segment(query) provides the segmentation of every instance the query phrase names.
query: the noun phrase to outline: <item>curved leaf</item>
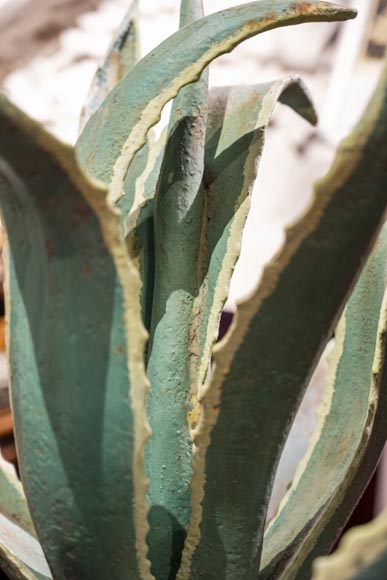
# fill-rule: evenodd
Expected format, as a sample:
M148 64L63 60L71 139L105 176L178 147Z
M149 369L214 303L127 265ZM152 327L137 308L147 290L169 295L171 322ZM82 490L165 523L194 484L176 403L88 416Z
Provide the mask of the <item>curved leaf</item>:
M109 93L116 85L134 66L140 57L139 36L137 21L138 15L138 0L132 0L131 5L120 26L104 58L102 63L98 68L90 87L86 102L82 110L80 120L80 134L89 119L97 110L102 104Z
M139 62L134 68L110 93L103 104L87 123L77 145L77 154L83 166L93 175L111 184L111 197L114 202L122 195L123 184L127 170L135 154L144 144L148 130L158 121L164 105L175 96L182 87L198 79L206 66L217 57L231 50L244 40L262 32L278 27L305 22L343 20L355 17L356 11L317 0L302 1L276 0L262 0L230 9L208 16L182 28Z
M107 205L105 191L97 184L89 182L78 168L72 150L57 141L1 96L0 101L0 154L7 168L1 178L12 187L0 188L0 200L8 237L6 298L8 311L10 372L17 445L23 484L36 530L55 578L105 579L111 577L126 579L151 578L146 555L146 480L142 466L143 445L147 436L144 402L147 383L143 361L145 338L138 303L139 280L119 232L119 214Z
M121 220L123 233L132 260L137 264L141 281L141 291L140 300L144 326L148 332L150 331L154 285L154 268L155 254L153 205L166 143L166 132L155 142L148 136L147 142L142 149L138 152L129 168L124 185L125 194L117 205L121 211Z
M33 536L37 535L36 534L28 508L22 485L16 473L14 466L3 458L0 452L0 513L11 521ZM0 158L0 187L3 187L3 180L1 175L2 169L2 164Z
M35 532L29 512L21 483L17 476L14 466L0 456L0 567L7 572L9 578L16 578L40 580L52 577L40 546L36 539ZM5 185L1 176L3 168L0 159L0 189Z
M380 406L386 405L381 389L385 389L385 385L372 379L372 374L378 371L373 365L375 350L379 348L377 334L380 314L387 284L387 227L385 226L344 312L336 333L335 347L330 360L330 383L327 387L326 409L307 455L297 473L291 488L277 515L271 523L265 535L262 560L262 578L269 578L284 572L294 576L305 558L313 550L314 556L328 551L333 545L363 490L356 482L356 472L361 472L363 483L371 477L387 437L387 426L384 412L380 414ZM371 432L373 452L369 455ZM305 577L309 572L309 567L305 566ZM345 496L345 509L342 504ZM291 520L292 526L286 525ZM302 570L297 575L303 576Z
M387 575L387 518L385 512L368 524L353 528L346 533L340 543L339 547L335 553L328 557L316 559L313 568L313 580L384 580ZM384 324L384 333L387 329L386 324Z
M264 143L265 131L277 101L289 106L311 123L316 124L317 118L313 106L305 87L298 77L290 77L279 80L252 86L218 88L211 91L211 103L207 137L204 180L202 185L206 219L202 222L199 256L197 267L197 288L192 317L196 341L191 364L197 372L193 379L195 397L206 377L209 366L212 347L217 337L220 316L228 294L231 277L240 252L241 239L250 206L250 196L256 177ZM194 410L193 419L198 414Z
M7 575L11 580L51 580L52 576L41 547L37 539L13 523L0 513L0 567Z
M381 225L387 204L387 171L385 163L387 142L387 116L386 71L366 114L350 138L343 143L336 162L326 180L317 186L314 199L307 211L287 232L285 244L265 270L258 288L239 306L228 336L214 350L213 372L202 399L203 409L196 438L197 451L194 462L192 518L188 534L180 579L200 577L200 570L206 569L206 578L213 580L226 576L231 580L240 578L240 570L245 570L245 578L258 578L262 537L270 493L277 464L288 433L310 377L339 317Z

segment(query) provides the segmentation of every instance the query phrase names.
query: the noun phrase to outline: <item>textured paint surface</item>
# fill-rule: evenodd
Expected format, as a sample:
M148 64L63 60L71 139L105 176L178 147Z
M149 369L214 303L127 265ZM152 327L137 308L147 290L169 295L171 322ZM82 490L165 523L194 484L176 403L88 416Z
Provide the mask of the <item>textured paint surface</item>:
M321 353L330 337L382 222L387 202L387 177L384 148L387 142L386 104L384 78L378 91L354 134L342 146L337 160L326 181L318 186L312 203L302 218L287 230L285 244L266 269L258 288L239 306L228 336L214 350L214 368L208 386L203 396L203 410L195 442L198 448L194 466L193 497L196 507L189 531L181 578L195 578L239 580L243 569L243 579L258 578L261 543L268 501L276 467L288 432L310 377Z
M138 0L132 0L131 5L120 26L112 42L102 63L98 69L92 81L87 100L82 110L80 120L80 132L84 127L91 115L95 113L109 93L124 76L134 67L140 56L139 38L137 21L138 15Z
M0 154L8 166L1 178L12 182L13 196L5 188L0 190L2 210L9 243L8 255L7 303L12 401L22 479L35 527L55 577L60 580L122 578L151 578L146 560L146 483L141 464L142 449L147 433L142 403L147 385L143 364L144 336L136 296L139 286L135 270L131 268L125 246L119 235L119 216L106 206L105 192L87 181L77 168L72 151L58 142L1 96L0 111Z
M141 293L140 298L142 315L145 328L150 332L154 286L155 249L154 230L154 213L153 208L155 195L166 143L166 132L164 132L156 142L149 134L146 144L139 150L129 168L124 185L125 194L117 204L121 211L121 219L123 232L131 258L137 264L141 280Z
M145 449L145 468L150 481L148 496L150 507L149 555L154 576L161 580L167 580L175 575L179 566L190 515L190 493L192 445L186 417L191 409L191 387L196 379L191 370L196 370L194 355L195 348L193 303L199 284L196 266L198 259L203 208L203 195L201 187L204 169L204 158L208 104L208 74L206 70L199 81L182 89L174 101L169 124L168 137L154 204L155 270L147 371L151 386L147 401L147 415L153 433ZM180 28L204 16L202 0L181 0Z
M318 195L309 211L288 233L287 244L266 271L260 288L240 307L228 341L215 350L213 374L203 388L220 314L235 263L262 147L264 130L278 98L314 123L315 114L299 80L289 79L251 88L219 90L213 97L207 124L207 79L191 85L214 58L231 50L246 38L276 27L310 21L341 20L354 17L354 11L317 1L261 0L189 23L202 15L201 0L182 1L182 29L136 65L138 49L134 2L94 82L85 117L90 117L76 147L80 159L89 172L111 186L108 194L79 171L72 150L57 142L2 97L0 101L0 199L8 236L7 310L9 318L9 354L18 449L26 493L37 532L56 580L152 580L175 579L187 528L188 538L178 579L243 580L258 578L261 541L269 493L280 451L308 379L371 246L387 201L387 178L380 170L374 138L387 140L371 122L360 127L363 136L333 176L332 187ZM186 85L175 101L167 144L164 136L157 144L148 133L164 107ZM0 541L0 556L11 577L38 580L46 578L25 567ZM146 450L146 470L149 477L149 527L143 452L149 432L144 409L148 385L144 361L152 382L147 408L154 435ZM365 173L375 186L377 172L381 182L364 195ZM189 489L192 452L196 450L192 494ZM151 332L148 352L143 324ZM373 158L363 169L363 151ZM358 162L361 176L353 176Z
M36 537L35 529L34 529L21 482L17 476L14 466L0 456L0 567L7 572L9 578L39 580L44 580L51 577L46 561ZM5 184L1 174L4 169L0 160L0 189L4 188ZM6 187L12 195L12 188ZM39 572L48 572L45 574L39 574Z
M36 535L28 508L22 485L16 473L15 467L4 459L0 453L0 513L14 523L33 536ZM0 161L0 187L4 186L1 174L1 159Z
M168 554L173 540L178 544L184 538L190 504L189 489L191 474L191 449L190 430L194 425L197 409L195 402L204 375L200 377L200 368L208 368L210 353L233 269L239 253L240 240L249 205L248 198L256 176L257 162L262 151L265 129L277 100L287 101L287 94L298 95L297 103L293 97L292 106L311 120L316 121L313 108L299 81L291 78L248 88L219 89L212 100L205 152L205 173L203 181L203 149L198 145L204 137L200 121L192 115L181 114L183 121L180 125L173 124L173 134L167 148L163 171L164 178L159 185L159 209L156 213L156 232L158 236L157 271L153 317L154 331L148 370L152 386L148 402L148 413L154 435L148 444L150 464L149 476L155 483L150 505L158 505L155 535L160 553ZM161 506L170 515L163 520ZM184 110L178 98L179 112ZM198 91L194 84L189 92ZM180 144L181 156L176 154ZM191 137L195 141L189 149ZM159 541L163 536L165 545Z
M326 415L320 419L321 427L288 495L265 535L261 577L268 579L283 573L285 577L294 575L316 543L317 551L321 554L328 550L335 540L350 513L348 509L338 509L345 495L352 500L352 509L357 502L362 489L357 486L351 490L351 482L358 469L369 478L374 470L377 452L368 457L371 429L377 432L378 442L372 441L380 453L387 436L387 425L384 419L386 414L377 415L380 393L376 391L372 378L374 357L377 344L377 331L387 280L387 228L385 227L352 295L336 332L335 347L330 360L330 383L327 387ZM334 519L334 534L331 526L326 530L326 521ZM300 577L310 577L310 570L305 569ZM379 390L386 385L378 384Z
M159 120L163 107L184 86L198 79L205 67L218 56L230 51L244 40L262 32L278 27L305 22L343 20L355 17L356 11L315 0L304 2L290 2L286 0L263 0L216 13L187 26L170 37L138 63L134 68L110 93L102 105L86 125L77 146L77 154L82 164L95 176L112 185L111 197L114 201L121 197L127 169L135 154L144 144L148 130Z
M121 226L131 258L138 266L141 282L141 308L145 327L149 331L154 279L153 199L160 170L165 143L165 135L156 141L151 133L148 133L145 144L136 154L128 170L123 187L123 195L117 205L121 212ZM87 101L82 110L80 126L82 131L88 120L99 108L108 94L129 71L134 67L140 56L140 42L138 26L138 0L133 0L131 5L120 26L101 65L98 69L92 81ZM144 202L150 200L149 204Z
M196 342L193 362L196 372L194 392L196 397L204 382L209 368L212 347L217 337L220 316L227 297L232 274L239 255L242 234L250 205L250 195L257 175L258 167L264 144L265 130L277 101L287 104L308 121L314 124L317 120L313 106L303 84L297 77L290 77L282 80L246 87L226 87L214 89L211 93L210 115L207 130L207 138L205 158L205 172L202 185L206 219L202 223L200 234L200 251L198 267L198 290L194 305ZM193 413L193 423L197 414Z
M315 547L306 545L305 553L301 552L300 557L295 563L294 569L290 568L290 574L300 580L309 578L312 564L314 559L330 550L333 542L349 517L358 499L366 487L378 462L387 437L387 403L384 399L385 372L380 361L375 369L375 360L372 372L373 378L379 390L379 399L370 404L370 413L372 420L370 432L362 443L362 455L358 462L356 471L351 470L345 482L344 489L340 489L337 500L324 518L321 529L317 526L317 534L314 538ZM358 187L362 186L362 180L367 180L362 187L369 193L377 187L382 187L385 164L383 153L387 146L387 63L386 63L378 88L363 117L353 135L343 142L338 154L333 170L321 184L322 188L328 186L335 174L340 175L340 166L346 164L346 160L356 152L360 155L357 170L348 185L355 183L358 175ZM385 340L382 327L379 332L378 342ZM382 344L377 346L383 356L384 348Z

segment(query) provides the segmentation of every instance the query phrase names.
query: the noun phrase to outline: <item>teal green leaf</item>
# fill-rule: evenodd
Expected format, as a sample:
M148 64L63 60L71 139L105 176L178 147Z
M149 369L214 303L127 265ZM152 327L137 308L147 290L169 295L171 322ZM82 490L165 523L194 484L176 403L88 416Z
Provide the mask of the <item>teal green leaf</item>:
M133 216L138 210L146 202L154 199L163 159L167 136L164 130L157 140L153 134L149 134L146 143L137 153L128 170L124 185L124 194L117 203L117 207L121 210L122 227L123 235L126 236L130 233L135 225L133 221Z
M313 370L330 337L382 223L387 203L387 172L385 163L387 142L387 68L364 117L352 135L342 145L336 161L327 178L317 185L313 200L305 213L287 232L283 247L267 267L256 290L240 304L228 335L214 350L214 363L209 382L202 396L202 411L195 439L197 450L194 460L192 514L179 579L200 578L202 570L206 569L206 580L225 578L237 580L243 568L245 579L258 577L263 533L269 499L275 472L287 435Z
M285 571L292 577L307 577L310 573L310 563L315 556L328 552L339 534L373 472L387 437L387 424L385 420L387 399L383 395L386 386L372 376L377 370L374 365L375 351L380 348L377 337L379 320L387 285L387 227L385 226L350 299L336 331L335 346L329 361L329 378L326 397L319 425L308 452L297 473L291 488L277 515L270 524L264 539L261 576L268 579ZM286 525L291 520L292 526ZM304 563L307 556L309 562Z
M208 106L208 73L206 70L199 81L184 88L174 100L169 126L168 138L154 202L155 272L147 372L151 386L147 401L147 415L153 435L145 447L145 468L150 482L148 495L150 507L149 555L155 577L168 579L176 572L179 564L190 513L191 450L192 446L187 420L190 395L190 365L192 354L192 328L190 324L194 297L197 291L197 273L195 267L198 259L202 213L204 208L202 187ZM180 28L203 16L202 0L181 0Z
M151 579L146 556L146 480L142 465L143 446L148 435L144 402L147 385L143 359L145 339L137 297L140 283L121 236L119 215L106 203L106 191L86 178L79 170L72 149L60 143L1 96L0 105L0 155L6 168L1 177L9 186L0 189L0 200L8 237L7 266L8 275L6 292L9 333L8 351L17 446L23 484L35 529L55 578L61 580L76 578L99 580L110 578Z
M163 132L159 139L155 140L149 135L146 143L140 151L138 151L128 171L124 186L125 195L121 198L117 205L121 211L121 221L123 234L132 260L137 266L141 280L140 301L144 327L150 332L154 284L154 271L155 253L153 205L166 143L166 132Z
M0 453L0 513L34 537L36 535L27 504L22 485L16 473L14 466L5 460ZM4 187L4 182L1 175L2 171L2 164L0 159L0 187Z
M128 227L124 225L128 220L133 228L133 217L128 218L134 204L138 208L146 198L154 196L165 140L155 141L152 135L148 134L147 142L137 153L127 174L124 185L124 194L118 205L121 212L121 219L124 235L128 237L128 248L132 253L133 259L139 261L140 278L142 282L141 299L144 324L149 331L150 304L152 293L146 289L152 288L153 280L153 264L154 244L152 230L153 219L145 217L143 212L138 216L141 222L138 228L134 228L132 234L128 235ZM86 103L82 109L80 125L82 129L90 117L101 105L108 94L127 73L134 67L140 56L138 21L138 0L132 0L131 5L120 26L113 40L101 65L94 76ZM148 206L145 213L148 217L149 213ZM139 214L133 209L133 213Z
M263 148L266 128L277 101L289 106L311 123L317 123L316 114L305 87L298 77L289 77L284 79L258 85L218 88L211 91L210 115L208 123L204 180L202 185L206 219L202 224L197 269L197 286L192 316L195 342L191 347L191 381L193 385L195 398L207 375L212 347L217 337L220 316L227 297L232 274L239 255L242 235L250 206L250 196L256 177ZM197 409L192 414L193 424L197 419Z
M29 512L21 483L17 476L14 466L6 461L0 456L0 567L7 572L9 578L16 578L40 580L52 577L41 548L36 538L35 532ZM4 169L0 160L0 188L6 186L1 175Z
M142 59L109 94L103 104L89 120L77 144L77 155L82 165L92 174L111 186L110 198L115 201L121 197L126 173L135 153L144 145L147 132L159 119L164 105L175 96L182 87L197 80L208 64L220 55L230 51L244 40L262 32L278 27L305 22L343 20L355 17L356 11L316 0L297 2L286 0L262 0L213 14L184 27L166 40L153 51Z
M107 52L92 81L87 98L86 102L82 110L80 118L80 131L82 130L89 119L97 110L102 104L109 93L116 85L134 66L140 58L139 33L137 20L138 18L138 0L132 0L130 7L115 35L111 44Z
M191 435L197 411L197 395L202 379L199 374L200 366L207 371L211 349L234 265L239 254L240 240L249 205L248 198L255 180L258 160L262 151L265 129L277 100L287 101L287 95L291 93L294 101L293 105L314 121L315 115L311 104L298 79L290 79L251 87L218 89L212 98L205 154L205 177L204 172L204 151L206 108L202 89L201 102L197 103L200 86L192 85L180 93L175 106L181 120L173 124L165 155L156 201L156 265L155 293L148 374L151 384L147 408L153 435L146 447L146 464L151 483L150 490L151 505L157 505L160 520L162 515L160 506L164 506L171 518L163 525L155 526L155 534L160 553L157 559L161 561L161 554L168 554L173 537L184 538L189 516L192 448ZM152 495L152 481L164 482L154 490ZM298 90L298 102L293 98ZM184 106L186 90L189 94ZM191 111L188 103L194 103Z

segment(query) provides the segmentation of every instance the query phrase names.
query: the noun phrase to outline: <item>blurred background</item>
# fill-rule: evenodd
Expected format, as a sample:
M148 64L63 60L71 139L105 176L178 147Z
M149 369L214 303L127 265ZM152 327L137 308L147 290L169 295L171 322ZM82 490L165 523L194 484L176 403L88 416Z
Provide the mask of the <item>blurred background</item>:
M285 226L293 221L305 208L312 193L314 181L324 175L332 160L338 143L357 121L375 85L381 66L387 39L387 0L341 0L342 4L357 7L359 14L357 20L342 24L310 24L273 31L246 42L229 55L219 58L210 68L211 85L244 84L257 83L292 74L300 74L309 88L320 116L319 128L311 128L288 109L279 105L270 124L258 179L253 194L251 211L244 234L240 258L234 276L220 331L225 332L237 302L251 290L258 281L264 266L282 243ZM0 0L0 86L18 105L66 142L74 143L77 136L79 114L96 67L129 5L131 0ZM323 399L327 352L325 353L311 382L282 458L273 495L270 515L274 514L305 452L316 422L316 412ZM140 4L140 21L143 55L176 30L178 22L178 0L143 0ZM17 462L12 432L12 420L9 405L4 333L4 307L0 301L0 443L3 455L12 462ZM387 500L387 460L383 461L349 524L366 522L386 506ZM209 13L243 3L239 0L205 0L205 11ZM160 123L166 123L167 113Z

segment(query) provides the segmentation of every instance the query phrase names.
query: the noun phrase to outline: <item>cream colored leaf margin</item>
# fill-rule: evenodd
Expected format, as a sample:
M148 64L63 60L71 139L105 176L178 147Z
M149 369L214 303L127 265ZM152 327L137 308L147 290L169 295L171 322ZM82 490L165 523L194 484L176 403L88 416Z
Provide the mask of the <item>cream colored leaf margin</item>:
M150 436L150 429L146 418L145 405L146 395L149 389L149 384L146 374L144 362L144 352L148 335L142 323L138 297L140 293L141 283L138 270L132 262L120 233L120 211L110 205L107 200L107 190L104 184L84 174L81 170L75 157L74 149L58 140L41 126L24 114L11 103L4 98L3 106L9 117L17 120L29 134L33 135L37 143L47 150L55 154L58 161L67 172L97 216L106 245L112 256L122 288L126 307L125 318L126 337L128 348L128 369L131 385L130 395L134 419L134 445L133 468L134 499L133 504L136 535L136 549L139 569L142 580L153 580L147 555L146 537L149 529L147 521L149 509L146 498L148 483L143 464L143 453L145 444ZM5 302L9 305L9 280L5 281Z
M385 511L370 523L366 525L353 528L346 533L340 544L338 549L333 555L316 559L313 566L313 573L312 580L350 580L355 575L365 571L369 565L370 566L376 562L382 555L387 553L387 514Z

